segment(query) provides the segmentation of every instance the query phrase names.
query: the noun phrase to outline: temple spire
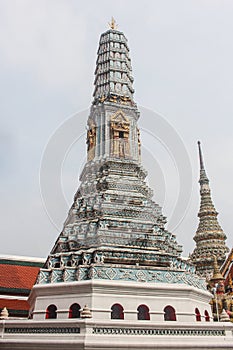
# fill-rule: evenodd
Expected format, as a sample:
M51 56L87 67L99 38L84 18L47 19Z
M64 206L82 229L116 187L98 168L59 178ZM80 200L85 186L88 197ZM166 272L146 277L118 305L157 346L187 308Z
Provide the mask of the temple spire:
M130 159L140 163L141 161L141 151L140 134L137 125L137 121L139 117L139 112L133 97L134 92L131 62L129 54L129 49L125 35L116 29L116 22L113 17L109 24L110 29L101 34L97 54L95 74L93 100L90 113L88 120L87 141L87 157L88 161L96 161L110 159Z
M202 142L198 141L199 156L200 164L200 169L203 170L204 170L204 165L202 152L201 147L201 143Z
M200 163L200 178L199 182L201 186L204 184L209 184L209 180L206 174L205 168L204 165L203 156L201 147L201 143L199 140L198 142L199 159Z
M213 264L213 275L210 281L211 282L214 284L219 282L220 281L224 281L225 279L220 271L220 269L218 265L217 258L214 254L213 259L214 259Z
M129 49L126 38L123 32L117 30L117 25L115 20L112 16L111 22L109 23L110 29L103 33L100 38L96 64L95 77L94 86L95 86L93 95L94 99L93 104L98 105L104 103L116 103L130 106L135 105L133 98L134 89L133 88L133 81L131 63L129 53Z
M200 166L200 192L201 200L200 209L198 215L199 219L199 223L194 239L196 246L193 252L190 257L192 262L196 267L197 272L202 276L208 279L212 274L213 269L214 265L214 261L213 256L217 255L217 262L220 267L223 263L226 257L226 253L229 250L225 244L226 236L218 222L217 217L218 213L215 208L211 196L211 192L209 184L209 180L206 174L204 164L200 141L198 141L198 146Z
M80 176L80 183L62 230L47 260L45 267L38 278L38 283L51 283L103 278L103 272L108 270L106 278L111 279L124 278L132 280L131 272L140 276L134 278L145 281L144 275L151 279L149 269L154 277L156 268L170 267L183 273L185 269L193 271L193 267L180 263L182 248L177 242L175 235L165 229L166 220L159 205L152 200L153 192L147 184L146 180L146 172L141 164L141 152L140 131L137 123L139 116L139 112L133 99L132 76L128 45L125 35L115 29L115 22L111 21L111 28L102 34L100 38L96 65L94 98L87 121L87 161ZM128 267L138 266L138 271L134 268L128 275ZM187 284L192 280L187 278Z

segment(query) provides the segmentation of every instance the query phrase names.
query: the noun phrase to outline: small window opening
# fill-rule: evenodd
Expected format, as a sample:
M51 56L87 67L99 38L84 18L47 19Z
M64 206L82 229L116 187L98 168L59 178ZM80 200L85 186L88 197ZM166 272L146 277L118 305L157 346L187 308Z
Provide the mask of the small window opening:
M119 304L114 304L111 308L111 319L124 319L124 311L123 307Z
M75 303L71 305L69 311L69 318L80 318L80 310L81 308L79 304Z

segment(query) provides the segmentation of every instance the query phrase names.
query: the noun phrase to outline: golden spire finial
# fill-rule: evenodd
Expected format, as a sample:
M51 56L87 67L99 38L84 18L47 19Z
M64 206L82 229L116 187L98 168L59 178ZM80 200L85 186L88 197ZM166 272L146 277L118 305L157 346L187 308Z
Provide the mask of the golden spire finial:
M111 19L111 21L112 22L108 23L111 29L115 30L116 28L117 30L117 25L115 20L113 16Z
M214 261L213 264L213 275L211 279L210 280L210 281L215 282L217 282L221 280L224 281L225 279L222 275L219 268L217 258L214 254L213 256Z

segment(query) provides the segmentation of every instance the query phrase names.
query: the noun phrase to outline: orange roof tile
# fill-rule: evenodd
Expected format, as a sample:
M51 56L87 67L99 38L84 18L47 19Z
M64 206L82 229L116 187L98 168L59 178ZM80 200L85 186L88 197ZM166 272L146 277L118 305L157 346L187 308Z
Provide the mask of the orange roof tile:
M5 307L9 310L29 310L29 305L27 301L26 300L8 299L4 299L0 298L0 310L4 308Z
M0 287L7 288L26 289L30 290L33 286L36 280L39 271L39 267L31 266L25 266L5 264L0 264Z

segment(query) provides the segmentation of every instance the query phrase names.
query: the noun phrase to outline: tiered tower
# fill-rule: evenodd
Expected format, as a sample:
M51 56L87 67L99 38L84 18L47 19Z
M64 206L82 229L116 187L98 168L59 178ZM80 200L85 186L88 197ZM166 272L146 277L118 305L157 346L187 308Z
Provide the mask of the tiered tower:
M61 294L65 295L61 307L65 311L76 299L79 292L80 305L87 305L92 311L93 318L99 317L101 309L101 317L109 319L111 307L116 299L116 295L121 295L123 305L128 305L127 315L134 317L136 305L130 306L128 294L134 295L136 304L140 288L142 302L147 293L156 293L156 288L163 290L162 295L166 295L163 307L160 298L151 308L166 307L167 298L175 299L173 290L180 289L182 291L176 301L181 313L185 312L188 318L193 319L193 305L189 303L189 313L184 301L181 308L180 298L188 298L184 290L197 289L195 296L196 304L203 308L202 300L208 300L205 282L195 274L195 268L181 258L181 246L177 243L175 235L165 229L166 218L162 215L161 208L152 199L153 193L145 181L146 173L141 164L140 155L140 135L137 122L140 115L133 97L133 81L127 41L123 33L117 30L113 21L110 29L101 35L99 45L95 76L93 101L88 119L87 142L87 161L80 177L80 185L64 226L48 258L44 268L40 272L37 283L32 292L30 299L35 320L43 315L42 309L46 309L45 300L49 303L61 303ZM157 314L152 314L163 319L163 309ZM103 297L108 289L109 297ZM200 301L197 297L201 294Z
M47 261L46 269L40 272L39 283L48 283L79 280L101 276L105 278L120 279L130 272L131 280L149 280L149 270L153 272L155 268L181 264L178 262L181 252L181 247L177 243L174 235L168 232L164 226L166 222L159 206L152 201L152 191L145 182L146 172L141 166L140 155L140 135L137 123L139 112L133 98L133 80L127 40L123 33L117 30L112 23L112 28L101 35L95 73L94 99L88 120L87 143L87 162L80 177L81 184L75 196L74 201L63 229Z
M209 184L209 180L207 177L204 165L200 142L198 141L199 156L200 162L200 190L201 200L200 209L198 215L200 220L194 239L196 243L196 247L191 255L191 262L196 266L196 270L199 275L208 279L210 278L213 272L214 262L214 256L216 256L219 267L225 262L226 254L229 250L225 244L226 236L218 222L217 216L218 214L213 204L211 197L211 192Z

